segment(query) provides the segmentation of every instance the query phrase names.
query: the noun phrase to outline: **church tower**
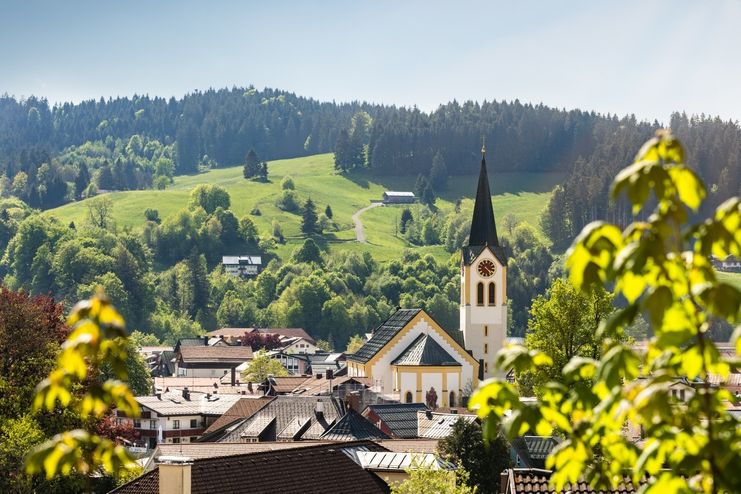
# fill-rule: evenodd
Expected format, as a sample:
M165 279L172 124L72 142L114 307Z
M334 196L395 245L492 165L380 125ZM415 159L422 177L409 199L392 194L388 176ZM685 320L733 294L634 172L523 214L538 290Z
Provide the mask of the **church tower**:
M482 158L479 178L468 245L462 248L460 326L465 342L465 348L471 351L480 364L480 375L485 379L495 375L493 364L497 352L502 348L507 332L507 314L506 277L507 259L505 250L499 244L492 204L485 158L485 148L482 148Z

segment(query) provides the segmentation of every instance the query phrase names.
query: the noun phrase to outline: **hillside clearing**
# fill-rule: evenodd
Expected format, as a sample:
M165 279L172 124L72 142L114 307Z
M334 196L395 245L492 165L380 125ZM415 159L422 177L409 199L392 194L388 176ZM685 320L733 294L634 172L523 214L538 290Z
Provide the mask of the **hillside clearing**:
M305 239L300 230L300 215L280 210L274 203L281 196L280 180L287 175L292 176L301 202L310 196L317 205L317 210L322 213L327 204L331 205L339 231L325 232L322 243L331 251L368 251L381 261L397 258L405 247L431 253L438 259L447 259L449 255L442 246L415 247L408 244L396 230L397 220L403 206L370 209L363 214L362 220L367 243L357 243L352 217L358 210L369 205L371 199L379 199L386 189L412 190L416 177L373 177L367 174L340 175L334 170L332 153L305 157L275 161L269 164L269 181L265 183L244 180L241 166L211 170L201 174L176 177L173 185L164 191L154 190L114 192L107 195L113 202L113 218L119 227L141 228L144 223L144 211L148 208L156 209L162 219L187 206L190 191L199 184L206 183L221 186L228 190L231 198L231 208L238 217L249 214L256 207L262 214L250 216L262 234L272 232L272 222L277 221L281 226L287 242L277 248L276 255L287 257ZM494 211L499 220L509 213L538 227L540 213L546 205L552 188L561 178L559 174L507 173L491 173ZM443 210L450 210L458 199L464 199L464 208L474 193L477 176L451 176L448 189L442 193L436 205ZM81 224L86 221L88 199L50 210L43 214L57 217L61 222Z

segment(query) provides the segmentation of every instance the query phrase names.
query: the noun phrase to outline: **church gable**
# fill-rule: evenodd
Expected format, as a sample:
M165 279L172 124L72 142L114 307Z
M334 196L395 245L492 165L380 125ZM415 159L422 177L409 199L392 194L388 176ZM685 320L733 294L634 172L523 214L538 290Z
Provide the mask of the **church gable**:
M466 362L471 365L477 367L479 363L465 349L462 343L460 335L456 337L444 329L431 317L421 309L400 309L375 331L373 337L354 355L348 356L348 360L366 365L373 365L380 359L390 359L388 363L398 358L421 335L426 335L437 344L447 348L446 352L456 361L462 364ZM432 337L433 332L438 337ZM402 325L402 321L407 321Z
M369 341L364 344L355 354L347 356L349 360L365 364L377 355L404 328L421 312L421 309L399 309L383 323L374 330Z
M422 333L392 362L392 365L411 366L461 366L461 364L453 357L429 335Z

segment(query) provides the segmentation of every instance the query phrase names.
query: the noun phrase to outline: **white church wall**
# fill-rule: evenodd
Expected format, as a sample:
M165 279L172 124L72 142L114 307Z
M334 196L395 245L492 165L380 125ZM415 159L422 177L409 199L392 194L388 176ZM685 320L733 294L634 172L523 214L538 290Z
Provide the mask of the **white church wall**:
M383 393L388 394L392 394L395 383L393 377L393 373L391 364L422 332L431 335L433 339L462 365L462 369L463 381L465 382L469 379L473 379L474 373L474 369L470 362L462 355L458 349L449 343L443 336L439 335L425 319L421 318L408 332L401 337L397 343L376 362L371 371L375 382L383 381ZM414 389L416 392L416 382Z

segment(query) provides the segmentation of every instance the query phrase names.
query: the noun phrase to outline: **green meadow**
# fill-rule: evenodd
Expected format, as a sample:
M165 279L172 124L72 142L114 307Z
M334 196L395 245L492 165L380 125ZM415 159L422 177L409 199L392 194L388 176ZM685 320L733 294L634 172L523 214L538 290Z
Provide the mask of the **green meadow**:
M118 227L141 228L144 223L144 211L148 208L156 209L162 219L187 206L190 191L199 184L207 183L224 187L230 193L232 209L239 218L256 208L262 213L251 217L261 233L272 232L272 222L276 219L281 225L287 243L278 247L276 254L282 257L289 255L304 240L300 230L300 215L282 211L274 204L282 194L280 182L287 175L292 176L300 201L310 196L317 205L318 212L323 212L327 204L331 205L339 231L324 232L321 244L329 251L368 251L381 261L397 258L405 248L412 248L431 253L440 259L447 259L449 255L442 246L415 247L410 245L396 231L396 224L402 206L385 206L367 211L361 216L368 242L362 245L356 241L351 216L374 199L380 199L384 190L413 190L416 177L376 177L365 174L340 175L334 170L332 153L275 161L269 163L269 180L265 183L251 181L243 179L241 166L211 170L200 174L176 177L173 184L164 191L153 190L114 192L107 195L113 202L112 216ZM499 220L509 213L539 228L539 217L550 196L550 192L563 176L557 174L539 173L498 173L490 170L490 176L495 214ZM463 199L463 208L468 207L476 188L477 175L451 177L448 189L441 195L436 204L442 210L452 209L458 199ZM81 224L86 221L88 199L50 210L44 213L59 218L61 222Z

